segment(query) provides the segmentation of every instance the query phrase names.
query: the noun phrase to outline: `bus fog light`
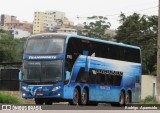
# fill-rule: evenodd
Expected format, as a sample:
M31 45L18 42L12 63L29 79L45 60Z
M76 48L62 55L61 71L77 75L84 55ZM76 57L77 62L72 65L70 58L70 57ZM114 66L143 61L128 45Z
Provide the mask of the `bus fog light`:
M58 93L57 96L60 96L62 94Z
M53 88L52 91L55 91L61 88L61 86L57 86Z
M24 92L22 95L23 97L27 95L25 94Z

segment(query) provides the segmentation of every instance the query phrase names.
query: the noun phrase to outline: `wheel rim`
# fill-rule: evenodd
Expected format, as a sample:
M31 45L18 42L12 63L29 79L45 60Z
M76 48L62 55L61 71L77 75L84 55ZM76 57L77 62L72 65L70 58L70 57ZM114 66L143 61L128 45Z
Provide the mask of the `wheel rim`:
M87 95L86 90L84 90L81 97L82 103L84 106L86 104L87 100Z
M130 102L130 96L131 95L127 94L126 99L126 104L129 104Z
M120 105L123 106L124 104L124 94L125 93L121 92L120 99Z
M78 91L79 90L75 89L73 101L74 104L77 104L78 103L79 95Z

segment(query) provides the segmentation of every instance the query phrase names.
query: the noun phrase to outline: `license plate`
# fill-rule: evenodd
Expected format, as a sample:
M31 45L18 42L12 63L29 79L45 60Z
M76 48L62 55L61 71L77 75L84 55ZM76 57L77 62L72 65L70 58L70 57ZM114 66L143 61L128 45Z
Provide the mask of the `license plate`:
M41 93L36 93L36 96L43 96L45 94Z

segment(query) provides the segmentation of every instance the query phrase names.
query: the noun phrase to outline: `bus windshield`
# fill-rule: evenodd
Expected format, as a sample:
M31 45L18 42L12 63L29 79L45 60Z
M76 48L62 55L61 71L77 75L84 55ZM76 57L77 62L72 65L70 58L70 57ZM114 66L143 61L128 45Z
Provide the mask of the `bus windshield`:
M23 65L24 65L23 67L24 75L23 80L26 81L30 81L45 82L58 82L62 80L62 66L63 60L56 60L52 61L25 61Z
M28 40L25 52L27 54L59 54L63 53L64 49L64 39L60 38L33 38Z

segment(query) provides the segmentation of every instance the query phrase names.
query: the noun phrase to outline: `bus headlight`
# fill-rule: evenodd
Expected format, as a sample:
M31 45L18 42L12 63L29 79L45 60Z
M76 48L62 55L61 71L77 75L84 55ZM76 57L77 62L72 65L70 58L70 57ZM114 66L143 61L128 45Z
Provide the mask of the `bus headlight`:
M61 88L61 86L57 86L53 88L52 91L55 91Z
M22 86L22 90L23 89L28 92L29 92L29 90L26 86Z

